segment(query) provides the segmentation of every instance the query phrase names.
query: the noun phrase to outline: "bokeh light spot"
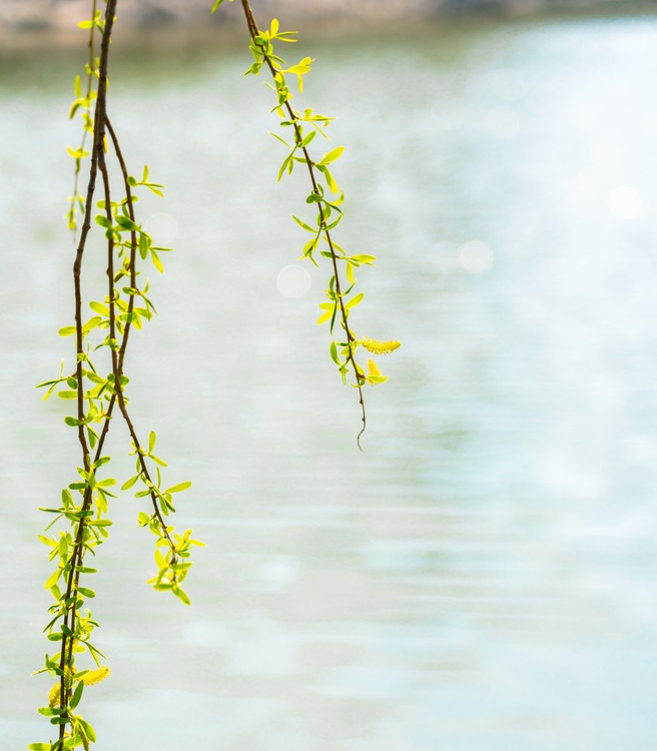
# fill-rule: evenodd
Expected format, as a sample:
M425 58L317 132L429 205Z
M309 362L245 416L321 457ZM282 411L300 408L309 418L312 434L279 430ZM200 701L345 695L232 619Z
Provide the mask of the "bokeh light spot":
M287 298L299 298L305 296L311 288L312 282L311 276L305 268L297 265L289 265L282 268L277 277L276 285L280 293Z
M474 240L466 243L461 246L458 251L458 263L467 273L482 273L487 271L493 266L493 252L487 244L481 241Z

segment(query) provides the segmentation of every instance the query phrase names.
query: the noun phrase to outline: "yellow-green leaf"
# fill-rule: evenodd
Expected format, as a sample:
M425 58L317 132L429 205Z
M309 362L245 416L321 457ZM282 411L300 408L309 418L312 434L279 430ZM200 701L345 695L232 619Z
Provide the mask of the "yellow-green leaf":
M359 293L345 304L346 309L350 309L358 305L362 300L364 296L364 293Z
M338 147L325 154L319 164L324 165L330 164L340 158L344 151L344 147Z
M44 589L48 590L56 584L60 577L63 569L58 568L48 579L44 585Z

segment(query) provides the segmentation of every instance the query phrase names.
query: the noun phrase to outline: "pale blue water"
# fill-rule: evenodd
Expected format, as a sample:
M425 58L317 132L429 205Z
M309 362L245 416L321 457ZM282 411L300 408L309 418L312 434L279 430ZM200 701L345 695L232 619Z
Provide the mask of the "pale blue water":
M265 88L240 76L249 59L241 50L184 49L134 56L116 45L112 115L135 173L144 161L168 188L165 201L143 200L142 215L171 214L151 220L176 238L165 276L154 281L159 318L142 334L130 359L134 416L143 434L154 427L174 479L193 478L194 488L180 504L180 521L209 543L190 579L191 610L148 590L151 539L134 525L138 507L128 495L118 501L97 587L98 644L108 656L114 676L85 694L85 715L95 724L103 750L199 748L222 751L650 751L657 749L657 601L656 597L657 321L655 226L657 19L646 17L468 25L313 44L318 68L308 83L307 102L339 118L331 129L348 151L336 170L349 199L340 238L352 249L380 255L378 267L362 275L367 297L352 319L362 335L403 340L402 350L381 363L391 382L367 393L370 419L363 456L354 447L359 417L353 392L342 388L328 358L327 332L314 324L324 278L314 272L311 292L299 299L285 298L275 286L280 269L296 261L304 239L288 215L303 210L303 180L275 184L278 152ZM63 424L64 406L54 400L43 406L31 385L56 373L69 344L54 333L69 321L72 251L62 218L71 181L65 147L78 139L66 116L76 55L0 57L0 236L3 264L0 280L0 485L3 501L0 750L48 738L49 723L35 713L50 688L49 678L29 678L44 653L47 562L35 538L45 522L35 508L55 500L77 461L75 440ZM111 449L118 457L128 440L117 423ZM90 257L89 278L102 267Z

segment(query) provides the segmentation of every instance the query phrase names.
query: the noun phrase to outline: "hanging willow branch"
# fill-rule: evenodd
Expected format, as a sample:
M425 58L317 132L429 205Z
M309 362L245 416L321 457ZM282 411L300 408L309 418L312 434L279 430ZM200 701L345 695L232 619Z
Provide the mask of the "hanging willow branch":
M331 358L338 368L343 381L347 382L349 372L353 378L352 386L357 389L361 415L362 426L357 438L358 446L367 424L363 385L375 385L386 381L375 362L369 358L366 371L357 361L356 354L359 345L374 355L387 354L400 346L398 341L379 342L365 337L357 338L349 321L350 312L363 301L364 293L353 293L356 284L355 269L363 265L372 265L377 257L367 254L348 254L333 238L332 233L344 216L340 207L344 200L344 194L339 188L329 166L343 155L344 147L333 148L319 160L312 159L308 147L318 133L326 138L325 130L333 118L317 113L307 107L303 112L291 107L293 95L286 81L286 73L297 77L299 92L303 91L304 76L310 72L314 59L306 57L286 69L285 60L274 50L274 42L294 43L296 32L279 30L279 20L273 19L269 29L260 31L248 0L240 0L251 41L249 47L255 60L246 73L258 76L263 66L269 70L274 84L266 84L275 91L277 102L274 109L281 119L280 125L292 132L292 144L276 134L272 134L289 150L279 170L278 180L286 173L291 174L297 162L306 166L311 189L305 201L316 209L314 226L293 215L295 222L313 237L303 247L302 257L317 265L315 257L316 252L330 260L330 276L326 294L328 301L320 304L321 314L317 323L329 321L332 338L329 351ZM336 321L339 322L345 341L336 341L333 337ZM224 0L216 0L210 12L215 12ZM322 241L326 246L319 250Z
M85 605L96 593L81 584L81 576L94 574L98 570L85 565L85 557L105 541L112 523L107 517L114 478L99 478L99 470L111 460L102 454L116 406L128 429L136 462L136 474L122 485L123 491L140 482L136 497L150 497L151 512L139 512L139 525L149 528L156 537L155 558L158 573L149 581L157 590L169 590L187 605L191 601L181 586L191 565L189 559L191 546L202 544L191 538L191 529L179 536L165 519L174 510L172 496L192 485L187 481L162 490L161 468L167 464L154 454L156 435L150 431L147 447L141 442L129 412L125 390L129 381L123 369L130 333L152 319L155 309L148 296L148 282L139 287L137 263L149 259L159 272L164 270L158 253L169 249L154 246L151 236L136 222L134 189L142 186L161 196L161 185L150 182L147 166L140 181L129 174L117 135L107 113L109 51L117 0L107 0L104 18L93 1L92 18L79 25L89 29L90 62L86 65L87 90L84 96L79 76L74 83L76 98L71 109L72 118L80 110L84 126L84 136L79 150L68 149L76 164L74 190L68 218L71 229L76 230L76 214L79 209L84 216L74 263L74 325L59 329L62 336L76 335L76 363L73 373L39 385L48 388L44 399L56 391L59 397L76 402L76 416L65 417L66 424L75 428L81 452L81 465L77 469L79 479L62 491L62 506L41 509L56 516L52 525L64 518L71 526L50 537L40 536L57 567L45 584L56 602L48 609L52 617L45 629L49 640L59 644L59 654L45 657L45 667L37 673L49 672L57 681L50 691L49 706L39 709L57 728L57 737L49 742L30 744L31 751L64 751L82 746L86 749L97 739L92 725L76 713L85 686L96 684L109 675L109 667L99 664L104 655L89 640L96 625ZM101 210L94 222L104 230L107 250L107 294L103 300L88 303L95 315L83 322L82 266L92 223L97 178L100 172L104 197L96 204ZM114 202L107 161L110 143L122 175L122 199ZM88 182L84 202L78 194L77 187L87 134L92 136ZM109 371L104 377L91 360L91 351L109 351ZM79 669L76 660L87 652L96 663L96 669ZM106 332L98 345L91 349L91 333ZM95 58L94 33L101 33L100 56ZM62 592L60 579L66 583Z

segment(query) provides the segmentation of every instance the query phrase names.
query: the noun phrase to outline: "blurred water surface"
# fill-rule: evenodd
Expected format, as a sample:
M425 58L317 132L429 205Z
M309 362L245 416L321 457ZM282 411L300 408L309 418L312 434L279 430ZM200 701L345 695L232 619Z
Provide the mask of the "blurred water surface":
M645 17L452 26L312 44L317 63L302 101L338 117L332 135L348 152L335 170L349 198L339 241L351 250L379 254L378 269L361 273L366 302L353 316L358 334L403 340L403 349L381 364L391 382L367 393L370 421L363 455L355 447L359 411L353 391L342 388L328 358L327 332L314 324L324 274L311 270L312 288L298 299L283 296L275 283L306 242L288 215L303 211L304 176L276 185L279 147L266 133L276 127L262 83L241 77L249 58L242 48L124 48L117 36L111 87L111 116L134 174L147 162L155 179L168 185L166 200L143 198L140 215L177 248L152 293L161 314L135 342L128 362L134 417L142 433L156 428L172 482L192 478L195 486L179 504L180 522L208 542L190 579L191 610L148 590L151 538L134 524L139 505L126 494L115 503L113 535L99 553L97 645L107 654L114 675L84 697L103 750L200 748L218 751L653 751L657 746L656 460L657 456L657 319L655 225L657 19ZM79 139L66 114L83 52L0 56L0 239L3 262L0 278L0 489L3 497L0 749L17 749L48 736L48 724L34 709L45 702L51 680L28 676L42 661L48 565L35 537L45 522L35 507L55 503L77 460L75 437L64 425L65 404L53 398L43 406L31 385L54 375L71 344L54 333L72 319L72 247L62 217L71 188L71 165L64 148ZM102 248L90 245L86 280L102 294ZM123 455L128 436L117 421L110 452ZM130 465L117 457L115 475L128 477Z

